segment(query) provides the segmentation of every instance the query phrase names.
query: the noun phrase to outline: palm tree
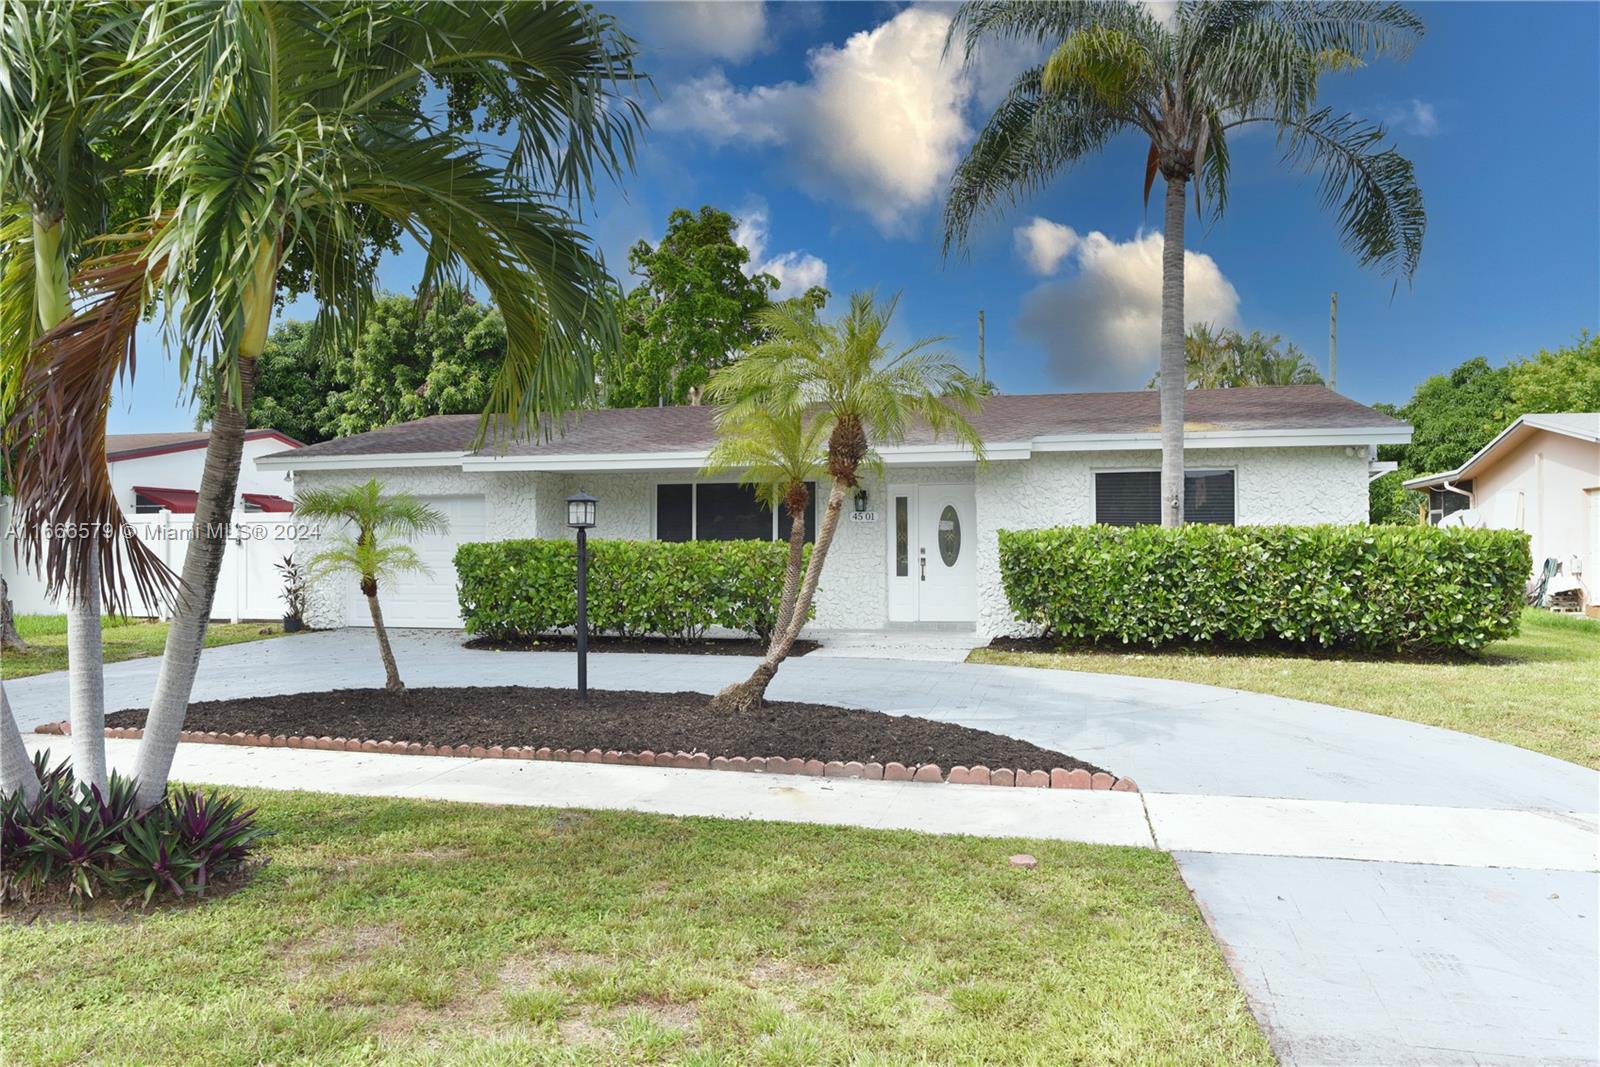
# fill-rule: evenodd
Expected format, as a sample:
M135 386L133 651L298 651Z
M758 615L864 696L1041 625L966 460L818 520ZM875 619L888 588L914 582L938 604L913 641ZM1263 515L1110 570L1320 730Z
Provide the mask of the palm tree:
M1185 336L1186 387L1211 389L1261 386L1323 384L1323 379L1313 364L1296 345L1284 343L1279 335L1267 335L1255 330L1248 337L1233 329L1217 330L1207 323L1195 323ZM1147 388L1157 388L1160 381L1159 371L1148 383Z
M131 24L128 7L108 3L91 13L84 5L42 5L0 0L0 307L0 458L6 482L37 483L29 420L13 425L29 375L40 370L36 339L60 325L70 314L69 276L91 239L105 232L117 192L128 185L116 177L116 160L125 159L139 135L124 128L107 106L104 90L117 74L116 55L127 48ZM144 545L115 536L100 536L74 559L57 541L35 546L27 559L44 567L52 591L65 595L73 769L79 782L106 788L101 573L125 552L154 569L155 558ZM84 488L83 469L97 465L104 472L107 403L90 408L77 465L43 486L51 506L31 517L48 525L64 516L62 504ZM123 525L115 497L107 492L70 517L90 520L108 534ZM12 635L9 600L0 605L7 648ZM16 723L8 720L0 730L0 744L10 746ZM122 590L112 582L108 607L120 606ZM162 584L158 574L141 584L148 593Z
M1276 386L1322 384L1323 379L1313 364L1298 347L1291 343L1285 345L1278 335L1266 335L1254 330L1247 338L1236 334L1239 364L1242 381L1238 384L1253 386Z
M310 292L319 301L318 343L348 339L371 300L377 254L405 235L427 251L420 299L474 275L507 320L508 350L479 436L536 424L593 391L592 356L617 344L605 269L565 206L592 191L596 170L615 179L630 168L641 113L633 96L633 46L610 18L580 3L360 3L334 7L300 2L218 4L202 0L142 6L122 101L128 122L165 124L150 166L162 212L80 274L81 312L44 339L53 388L35 387L32 406L53 411L39 466L46 476L61 472L83 451L84 412L103 401L111 362L127 353L148 292L158 294L185 379L214 378L216 404L190 544L136 771L142 803L162 797L201 651L232 512L255 365L281 292ZM476 135L484 127L507 132L493 143Z
M969 64L986 40L1036 43L1052 49L1046 62L1019 75L951 179L945 214L945 247L965 246L973 222L1004 198L1012 202L1043 187L1054 174L1101 150L1119 133L1132 132L1149 141L1144 176L1145 202L1158 172L1165 181L1160 377L1162 525L1180 525L1183 506L1184 348L1184 219L1188 183L1195 180L1204 191L1214 218L1227 205L1230 131L1261 123L1276 131L1284 164L1321 174L1321 201L1336 212L1342 241L1361 261L1397 278L1415 274L1426 220L1412 164L1384 143L1383 127L1316 105L1319 82L1324 73L1354 68L1377 56L1407 54L1424 29L1418 19L1398 4L1330 2L1179 2L1169 25L1141 5L1116 2L1038 3L1027 0L968 0L952 22L947 46L961 40Z
M852 294L849 311L834 325L819 323L815 309L793 301L770 306L755 316L765 339L710 380L709 397L728 408L718 430L734 432L756 411L768 411L775 426L792 428L802 416L818 441L826 433L826 470L832 482L812 553L786 624L775 632L766 655L747 680L722 689L711 705L721 711L746 711L758 708L771 681L806 622L837 525L845 494L858 485L861 467L878 465L873 443L900 443L916 421L927 425L936 436L948 432L982 457L982 441L965 416L978 405L978 384L944 354L929 350L942 338L923 339L892 353L886 337L899 297L880 305L870 293Z
M805 515L811 496L809 485L824 474L824 446L828 424L797 410L779 410L748 405L720 410L717 417L718 438L703 469L708 476L731 470L741 470L741 483L754 487L760 500L773 510L784 507L790 519L787 566L777 617L769 646L788 630L799 588L804 563Z
M309 565L312 582L335 576L352 575L359 581L361 592L366 596L386 675L386 690L398 694L405 692L384 623L378 596L380 584L404 574L428 572L411 545L397 542L392 538L412 539L422 534L447 532L449 523L440 512L407 493L385 495L377 478L341 489L313 490L297 497L296 514L306 520L344 523L355 531L355 536L342 529L333 535L331 544L314 555Z

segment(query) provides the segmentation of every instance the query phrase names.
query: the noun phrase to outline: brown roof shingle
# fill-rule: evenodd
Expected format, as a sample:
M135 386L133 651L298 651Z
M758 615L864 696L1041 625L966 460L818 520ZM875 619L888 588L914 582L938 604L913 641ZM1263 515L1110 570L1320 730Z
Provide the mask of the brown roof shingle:
M704 451L714 442L714 410L706 407L600 409L575 413L557 423L548 442L526 438L491 440L477 454L520 456ZM971 421L987 443L1018 442L1056 435L1152 433L1159 429L1158 394L1152 390L1121 392L989 396ZM1185 426L1191 432L1350 428L1392 430L1405 424L1319 385L1188 391ZM434 416L308 447L296 453L304 457L468 451L479 424L478 415ZM918 426L908 436L906 444L925 444L935 440L926 427Z

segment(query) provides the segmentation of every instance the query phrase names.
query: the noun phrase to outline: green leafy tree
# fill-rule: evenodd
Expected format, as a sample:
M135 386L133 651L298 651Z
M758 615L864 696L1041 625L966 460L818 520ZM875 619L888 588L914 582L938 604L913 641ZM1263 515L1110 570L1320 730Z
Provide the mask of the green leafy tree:
M836 530L845 494L858 485L861 467L878 463L874 445L900 443L915 422L925 423L936 435L948 433L982 456L982 441L966 417L978 404L977 382L944 354L931 349L943 339L924 339L895 351L887 338L898 298L881 304L868 292L851 296L849 311L835 324L822 323L815 311L794 300L775 305L757 316L766 338L712 379L710 397L725 408L718 430L729 435L728 452L746 449L736 438L767 429L777 435L760 450L773 457L793 451L798 460L805 456L804 441L826 438L825 461L832 485L818 524L816 540L785 627L776 629L766 654L748 679L721 690L712 703L720 711L748 711L758 708L771 681L810 615L814 594Z
M1195 323L1185 336L1186 382L1188 388L1236 388L1240 387L1321 384L1323 379L1313 364L1298 347L1291 343L1285 344L1280 336L1253 331L1248 337L1233 329L1219 330L1207 323ZM1148 388L1158 388L1160 372L1149 381Z
M307 521L341 524L329 537L329 544L314 555L308 565L312 582L350 576L356 578L368 604L386 676L386 690L402 694L404 690L382 615L379 599L380 585L407 574L428 573L409 541L422 534L448 532L448 522L440 512L407 493L386 494L375 477L367 482L339 489L312 490L297 497L296 514Z
M1512 408L1519 414L1537 412L1600 412L1600 337L1584 331L1572 345L1552 350L1542 350L1530 358L1514 364L1511 391Z
M275 429L307 444L322 442L336 435L331 431L338 381L335 366L338 354L321 355L316 349L311 322L287 321L273 330L257 360L248 423L252 428ZM209 425L215 412L215 381L201 384L196 415L197 429Z
M1146 201L1158 173L1165 181L1161 332L1162 524L1182 523L1185 350L1183 311L1186 189L1194 181L1216 217L1227 207L1231 132L1260 124L1275 132L1285 166L1321 175L1321 201L1335 212L1342 241L1361 261L1397 278L1413 276L1421 253L1426 215L1411 163L1385 144L1383 128L1317 104L1320 81L1326 73L1359 67L1373 57L1406 54L1423 31L1420 21L1398 4L1333 2L1179 3L1168 25L1141 5L1116 2L1040 3L1033 0L973 0L962 5L951 27L950 42L962 41L968 63L988 40L1042 45L1051 51L1046 62L1019 75L952 177L945 212L946 249L966 245L973 222L999 204L1014 202L1043 188L1054 175L1107 147L1119 134L1133 132L1149 143L1143 176Z
M756 341L755 313L766 307L779 281L769 274L745 275L750 253L734 240L735 217L706 205L696 213L680 208L670 214L666 234L656 246L640 240L630 252L629 267L641 282L622 299L621 318L623 337L616 359L601 368L605 402L610 407L635 407L696 401L712 374Z

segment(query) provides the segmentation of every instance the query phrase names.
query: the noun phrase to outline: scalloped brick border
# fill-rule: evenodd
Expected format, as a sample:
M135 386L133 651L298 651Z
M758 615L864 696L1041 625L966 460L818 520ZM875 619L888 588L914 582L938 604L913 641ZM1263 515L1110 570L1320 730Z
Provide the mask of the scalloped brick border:
M438 746L414 742L382 741L324 736L320 737L183 731L179 740L186 742L320 750L389 753L452 757L520 759L745 772L931 783L1138 792L1138 786L1131 778L1118 778L1108 773L1058 767L1048 770L954 766L947 774L938 764L864 763L778 757L712 757L705 753L564 749L470 745ZM107 727L107 738L138 739L144 735L141 728ZM69 735L69 722L40 725L34 732L42 734Z

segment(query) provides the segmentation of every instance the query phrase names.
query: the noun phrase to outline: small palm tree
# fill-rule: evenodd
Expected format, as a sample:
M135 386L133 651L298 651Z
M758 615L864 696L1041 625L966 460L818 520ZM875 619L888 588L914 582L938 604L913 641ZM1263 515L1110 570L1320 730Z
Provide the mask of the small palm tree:
M828 424L819 418L808 418L805 412L746 406L725 409L717 415L718 440L710 453L704 469L708 475L731 470L742 470L741 483L754 487L760 500L773 510L784 506L791 520L787 569L771 645L787 630L799 589L804 557L805 515L810 499L809 485L824 474L824 443Z
M342 522L349 528L334 533L331 544L314 555L309 565L313 581L336 575L356 576L366 597L386 674L386 689L392 693L405 692L384 623L378 595L380 584L404 574L427 573L427 569L407 541L422 534L447 532L449 524L442 514L406 492L385 495L377 478L341 489L313 490L297 498L296 514L311 521Z
M1160 350L1161 484L1163 526L1182 524L1185 360L1184 327L1184 218L1188 184L1199 182L1216 217L1227 207L1230 131L1261 123L1275 130L1285 165L1321 174L1321 201L1336 212L1341 238L1362 263L1409 279L1418 266L1426 219L1412 164L1386 144L1383 128L1316 104L1322 75L1358 67L1374 56L1405 55L1422 33L1422 23L1399 4L1330 2L1180 2L1168 25L1143 6L1119 2L1040 3L1033 0L968 0L951 25L950 42L962 37L968 62L988 39L1043 45L1052 51L1045 63L1020 74L952 177L945 212L945 246L965 245L973 221L1001 202L1037 192L1057 173L1105 148L1120 133L1136 132L1149 141L1143 180L1146 202L1157 173L1166 181Z
M816 542L785 625L775 631L766 656L747 680L725 688L712 701L718 710L745 711L759 707L773 676L789 653L808 616L847 492L858 485L862 467L880 465L872 444L902 442L914 423L923 422L937 435L949 433L982 457L982 442L965 415L978 406L979 384L944 355L931 350L942 338L923 339L892 352L886 337L899 298L879 304L869 292L851 296L849 311L835 324L820 323L814 308L793 302L774 305L757 314L758 324L766 339L713 378L707 392L713 401L727 406L719 429L730 434L735 428L761 426L757 412L769 412L770 427L826 439L826 470L833 482L817 529Z

